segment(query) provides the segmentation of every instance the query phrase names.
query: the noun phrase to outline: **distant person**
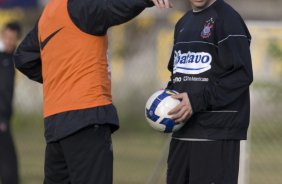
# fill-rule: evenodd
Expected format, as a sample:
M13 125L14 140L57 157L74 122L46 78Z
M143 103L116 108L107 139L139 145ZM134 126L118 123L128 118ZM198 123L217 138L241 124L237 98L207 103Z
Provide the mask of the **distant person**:
M14 77L15 73L13 60L13 54L21 35L21 29L20 25L16 22L11 22L6 24L1 32L0 42L0 106L0 184L19 184L18 167L16 153L14 144L11 133L11 127L10 123L12 114L12 107L14 87Z
M112 103L111 86L111 80L108 74L110 70L107 57L108 43L107 31L112 26L124 23L134 18L146 8L155 5L161 8L169 8L168 0L83 0L52 0L46 6L37 24L20 45L15 55L15 63L17 68L32 80L43 83L44 99L45 136L47 143L45 157L45 175L44 184L111 184L113 176L113 157L111 137L111 133L119 128L116 109Z
M180 92L174 98L181 100L181 104L171 111L170 114L175 121L179 123L186 123L183 128L173 134L170 149L168 161L167 184L238 184L240 145L240 140L247 140L247 134L250 118L250 97L249 88L253 80L252 63L250 49L251 36L245 23L241 17L232 7L222 0L189 0L192 6L192 10L187 12L178 22L175 27L174 44L172 55L168 67L171 72L171 81L167 88Z

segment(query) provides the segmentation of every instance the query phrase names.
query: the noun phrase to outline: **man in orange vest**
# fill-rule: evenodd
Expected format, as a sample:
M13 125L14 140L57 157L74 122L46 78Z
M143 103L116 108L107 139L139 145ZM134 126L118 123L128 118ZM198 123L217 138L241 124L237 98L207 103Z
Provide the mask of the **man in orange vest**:
M112 184L113 159L111 133L118 129L118 119L116 110L112 103L111 88L111 83L108 73L107 51L108 47L107 36L107 30L112 26L127 22L139 14L146 8L155 5L160 8L168 8L172 5L168 0L72 0L52 0L47 5L34 29L28 34L19 47L15 55L15 64L18 69L32 80L43 83L44 101L44 113L45 135L47 143L45 161L45 175L44 184Z

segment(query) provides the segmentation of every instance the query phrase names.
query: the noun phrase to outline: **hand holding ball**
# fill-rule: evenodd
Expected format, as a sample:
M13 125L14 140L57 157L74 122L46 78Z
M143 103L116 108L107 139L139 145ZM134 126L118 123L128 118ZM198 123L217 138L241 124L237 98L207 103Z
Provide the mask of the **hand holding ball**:
M179 94L175 91L169 90L160 90L153 94L148 100L146 104L145 114L148 121L151 126L155 129L162 132L169 133L174 132L178 130L184 126L184 123L176 123L171 117L168 113L180 104L181 102L180 100L172 98L172 94L173 95Z

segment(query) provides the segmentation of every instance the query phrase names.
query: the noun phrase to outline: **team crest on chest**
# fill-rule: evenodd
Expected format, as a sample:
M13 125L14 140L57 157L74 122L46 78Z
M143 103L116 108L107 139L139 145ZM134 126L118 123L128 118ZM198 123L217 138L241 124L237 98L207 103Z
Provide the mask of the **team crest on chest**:
M206 39L210 37L211 36L211 32L214 27L214 23L215 23L213 18L211 18L207 21L206 22L203 29L201 33L201 37L204 39Z

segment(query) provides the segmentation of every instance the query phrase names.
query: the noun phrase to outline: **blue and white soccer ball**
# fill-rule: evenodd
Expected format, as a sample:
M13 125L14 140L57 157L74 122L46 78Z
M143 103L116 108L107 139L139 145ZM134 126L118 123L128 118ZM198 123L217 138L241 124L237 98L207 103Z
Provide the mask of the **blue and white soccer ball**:
M146 104L145 115L147 120L152 127L157 130L165 133L169 133L174 132L178 130L183 127L184 123L177 124L168 114L169 110L170 111L180 103L180 101L171 97L172 95L179 94L175 91L171 90L161 90L156 92L148 99L148 100Z

